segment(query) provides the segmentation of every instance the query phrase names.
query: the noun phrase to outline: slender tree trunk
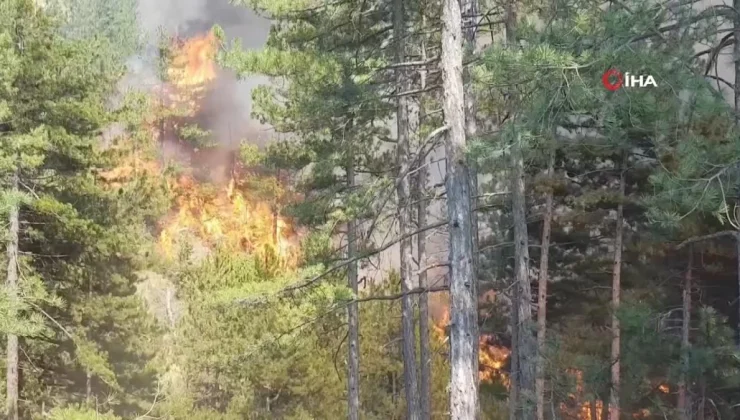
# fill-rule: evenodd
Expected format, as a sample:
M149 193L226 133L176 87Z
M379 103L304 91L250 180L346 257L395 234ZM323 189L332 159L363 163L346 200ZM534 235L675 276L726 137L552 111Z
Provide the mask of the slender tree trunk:
M400 241L400 269L402 292L407 293L414 288L412 269L412 241L410 237L406 238L411 230L410 183L410 147L409 102L408 97L401 96L397 98L396 120L397 124L397 142L396 152L400 181L397 185L399 224L400 235L405 238ZM406 400L406 419L415 420L419 418L417 369L416 360L416 341L414 311L414 294L405 294L402 298L402 347L404 371L404 385ZM406 56L406 20L403 0L394 0L393 19L397 63L404 63ZM396 69L396 84L403 91L409 91L411 85L409 76L402 66Z
M419 295L419 328L420 374L419 392L420 396L420 412L422 420L429 420L431 417L431 378L432 360L430 348L430 333L428 295L426 292ZM420 287L429 287L426 270L424 269L426 265L426 234L422 232L417 237L417 260L419 261L420 271L418 281ZM419 187L419 203L417 209L417 219L419 227L426 226L427 214L427 209L424 197L424 188L426 177L426 169L420 168L417 178L417 182Z
M734 94L735 116L736 127L740 127L740 11L740 0L733 0L734 18L734 37L735 41L733 47L734 71ZM738 317L736 327L736 345L740 350L740 229L737 236L737 276L737 285L738 287L736 299L737 305L737 315Z
M737 311L737 316L738 318L736 328L736 345L740 350L740 231L737 232L736 239L736 248L737 270L737 295L736 299Z
M625 194L625 181L624 170L620 166L620 200L617 210L616 231L614 245L613 282L612 283L612 315L611 326L612 332L611 355L611 383L609 409L609 420L619 420L620 414L620 402L619 398L620 386L620 379L621 335L618 311L620 305L621 285L621 272L623 240L623 202Z
M734 15L733 30L735 42L733 46L734 74L734 94L735 116L736 125L740 126L740 14L736 13ZM740 0L733 0L733 7L735 11L740 10Z
M431 380L432 360L430 348L430 334L428 293L421 293L419 297L419 334L420 370L419 397L421 420L431 420ZM427 212L426 189L427 175L426 158L417 160L419 166L415 178L415 193L417 205L417 230L427 225ZM428 287L427 272L425 268L427 263L426 248L426 232L420 232L417 236L417 259L419 268L418 287ZM426 112L422 98L419 98L418 108L419 114L419 127L426 116ZM422 68L419 73L421 90L426 89L426 70ZM421 58L423 62L427 59L425 38L421 39ZM421 19L421 27L426 29L426 21L423 13ZM423 145L419 143L417 152L421 153Z
M537 350L538 354L536 387L537 401L537 420L544 420L545 416L545 406L544 402L545 388L545 371L544 367L545 361L544 355L546 348L546 320L547 298L547 289L549 277L549 253L551 229L553 214L553 196L552 185L549 185L545 200L545 210L543 222L541 245L541 252L538 285L538 309L537 332ZM548 182L552 183L554 172L554 163L555 153L551 150L547 170Z
M18 270L19 264L18 258L19 252L19 204L15 201L11 206L9 212L9 226L7 248L7 256L8 260L6 284L10 309L10 320L15 319L18 302L18 287L19 274ZM14 334L7 334L6 363L7 396L6 405L6 420L18 420L19 380L18 360L19 342L18 336ZM11 179L11 190L17 194L19 187L19 169L18 165Z
M518 342L517 346L518 354L518 395L521 418L526 419L534 418L535 404L535 370L537 354L536 343L532 326L532 303L531 288L529 276L529 260L525 194L524 167L519 135L512 146L512 210L514 221L515 262L515 279L518 292L518 317L517 334Z
M475 55L477 36L477 32L478 0L461 0L462 23L464 32L464 56L468 62ZM478 276L477 272L479 256L478 252L479 246L479 237L478 214L475 210L478 206L478 176L477 165L474 158L469 160L469 170L471 186L471 206L473 210L471 217L471 223L473 231L473 254L475 263L474 267L475 277L477 282ZM473 85L470 79L470 71L466 66L463 70L463 76L465 91L464 97L465 103L465 113L466 135L468 141L476 136L478 131L478 126L476 116L476 108L475 99L473 93Z
M513 295L511 299L511 312L510 316L511 340L509 390L509 420L518 420L519 408L519 347L518 343L519 329L519 290L516 278L513 278L512 285Z
M92 372L89 368L86 371L86 404L90 405L92 400ZM88 282L88 300L92 300L92 282Z
M447 163L446 180L447 206L448 215L451 312L450 337L450 361L451 367L450 390L450 411L452 420L475 420L479 415L478 382L478 340L477 285L474 278L473 267L474 261L471 219L470 182L466 152L464 93L462 72L463 56L463 44L461 11L458 0L444 0L442 15L443 24L441 61L444 93L443 110L448 130L445 141L445 151Z
M609 392L608 388L607 390L606 388L602 402L601 416L599 420L607 420L609 416L609 405L606 401L607 397L608 399Z
M679 414L681 420L690 420L690 413L687 395L687 383L689 366L690 336L691 310L691 301L693 254L693 247L689 246L688 264L684 279L683 291L682 293L683 309L681 348L681 374L678 385L678 400L677 407Z
M589 403L589 413L590 419L588 420L600 420L598 416L599 414L597 408L596 399L592 398Z
M349 420L360 420L359 375L360 366L359 357L359 315L357 302L353 302L348 305L348 416ZM349 221L347 227L348 231L347 236L348 243L347 250L347 258L350 259L354 258L356 254L356 243L357 239L356 230L356 222L354 219ZM357 262L349 263L348 270L348 285L355 295L359 293L358 286L358 271ZM354 157L351 151L347 171L347 182L350 189L355 185Z
M510 157L511 161L512 207L515 255L514 279L516 283L517 294L516 303L517 313L516 334L517 338L516 357L518 369L517 373L516 408L520 411L522 419L534 419L536 410L536 395L535 391L537 355L536 340L532 323L532 296L529 272L528 230L527 226L523 153L521 146L521 137L518 133L513 140ZM507 45L513 49L517 48L517 8L515 2L507 2L505 16L505 32Z

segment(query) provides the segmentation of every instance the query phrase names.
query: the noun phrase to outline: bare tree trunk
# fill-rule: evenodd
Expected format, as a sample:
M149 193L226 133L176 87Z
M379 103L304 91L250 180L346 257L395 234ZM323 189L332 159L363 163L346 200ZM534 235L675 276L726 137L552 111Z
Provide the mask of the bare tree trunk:
M535 377L536 355L536 343L532 327L531 288L529 276L529 260L525 194L524 167L519 135L512 146L512 210L514 221L515 262L515 279L518 292L518 301L517 305L518 313L517 335L518 365L518 389L519 407L522 419L529 419L534 418Z
M420 374L419 393L420 415L422 420L431 420L431 381L432 359L430 348L429 306L427 293L421 293L418 301L419 309L419 330ZM427 212L426 189L427 177L426 158L417 160L419 166L415 178L415 191L417 206L417 229L421 231L417 236L417 257L419 273L418 282L418 287L428 287L427 272L425 268L427 263L426 246L426 232L421 230L427 223ZM419 98L418 108L419 114L419 127L426 116L426 112L422 98ZM426 69L422 68L419 73L420 79L420 88L422 92L426 87ZM422 35L420 51L422 62L427 60L425 39ZM425 16L422 12L421 21L421 27L426 28ZM423 145L419 144L418 153L422 152Z
M537 350L538 354L536 387L537 401L537 420L544 420L545 416L545 406L544 402L545 388L545 371L544 367L545 361L544 355L546 348L546 329L547 289L549 277L549 253L551 229L553 214L553 194L552 185L549 185L545 200L545 212L543 222L541 245L541 252L538 285L538 309L537 332ZM555 154L553 149L550 154L547 172L548 178L548 182L553 183L554 165Z
M478 0L461 0L461 5L462 23L464 30L464 57L466 57L466 61L470 60L475 53L477 36L477 30ZM477 273L478 261L480 257L478 253L479 243L479 237L478 214L475 210L478 206L478 176L477 165L474 159L470 159L469 166L469 173L471 185L471 204L473 211L471 215L471 223L473 231L473 254L475 263L474 266L476 282L478 277ZM470 79L470 72L467 67L463 69L463 76L465 91L464 97L465 103L465 112L466 138L469 141L477 135L478 127L476 116L476 106L473 91L473 85Z
M685 275L682 295L683 305L682 333L681 344L681 374L678 385L678 399L677 408L679 412L680 420L690 420L690 413L687 395L687 381L689 366L690 334L691 312L691 302L693 251L693 247L690 245L688 253L688 266Z
M7 248L7 254L8 262L6 284L10 309L10 320L15 319L18 300L18 284L19 274L18 270L19 264L18 258L19 250L19 232L20 228L19 215L19 204L15 201L11 206L9 212L9 226ZM19 342L18 336L14 334L7 334L6 375L7 385L6 420L18 420L19 380L18 360ZM19 165L11 177L11 190L17 194L19 187Z
M590 419L588 420L600 420L599 418L599 414L597 410L596 399L592 398L589 403L589 413Z
M511 301L511 312L510 316L511 340L509 390L509 420L517 420L519 412L519 363L518 359L519 353L518 339L519 331L519 307L519 290L515 277L512 282L513 295Z
M737 301L737 316L738 318L736 328L737 332L736 337L736 345L740 350L740 231L737 232L736 239L736 247L737 269L737 279L738 293L736 301Z
M360 420L359 375L359 315L357 302L353 302L348 305L348 416L349 420ZM350 260L356 256L356 243L357 239L356 230L356 222L354 219L349 221L347 227L348 231L347 236L348 243L347 250L347 258ZM359 293L358 286L358 268L356 262L351 262L348 267L348 285L355 295ZM347 171L347 182L350 188L354 187L355 181L354 157L351 151Z
M410 138L409 115L409 101L407 96L399 96L397 100L396 120L397 124L397 142L396 151L400 180L397 185L399 225L399 234L405 238L400 241L400 269L402 292L406 294L402 298L402 347L404 371L404 386L406 401L406 418L410 420L417 420L419 415L418 402L418 389L416 355L416 341L414 311L414 295L407 293L414 288L412 269L412 239L407 235L411 231L410 182ZM394 0L393 19L397 63L404 63L406 56L406 21L403 0ZM410 79L402 66L396 69L396 83L401 91L409 91L411 86Z
M431 378L432 360L430 348L430 333L428 295L426 292L419 295L419 328L420 374L419 392L420 396L420 412L422 420L429 420L431 417ZM420 228L427 225L427 208L424 196L424 187L426 180L426 169L420 168L417 177L419 203L417 209L417 222ZM425 269L426 263L426 234L421 231L417 237L417 259L419 263L419 287L428 287L428 283L427 274ZM424 165L424 161L420 164Z
M450 257L450 292L451 300L450 355L451 372L450 385L450 412L452 420L475 420L479 415L478 382L478 340L477 285L474 278L473 267L474 263L471 219L470 182L466 153L464 94L462 71L463 57L463 44L461 11L458 0L444 0L442 15L443 24L441 61L444 95L443 108L445 120L449 130L445 139L445 151L447 163L446 184Z
M736 126L740 127L740 12L740 0L733 0L734 17L734 21L733 25L734 33L733 57L734 61L734 94L735 116ZM737 314L738 316L736 328L736 345L740 349L740 229L737 238L737 283L738 287L737 296Z
M617 210L616 231L614 245L614 256L612 290L612 315L611 326L612 332L611 355L611 383L609 409L609 420L619 420L620 414L620 402L619 398L620 386L620 379L621 335L619 318L617 313L620 305L621 283L621 274L623 239L623 202L625 194L625 181L624 170L620 166L620 200Z

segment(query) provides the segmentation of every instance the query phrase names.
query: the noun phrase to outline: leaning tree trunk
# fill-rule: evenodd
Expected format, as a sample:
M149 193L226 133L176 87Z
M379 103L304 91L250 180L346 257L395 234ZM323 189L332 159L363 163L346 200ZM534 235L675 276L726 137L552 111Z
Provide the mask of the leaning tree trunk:
M399 234L403 238L400 242L400 269L402 292L402 341L404 373L404 387L406 399L406 419L415 420L419 419L417 370L415 349L416 345L414 310L414 296L408 292L414 288L412 270L412 238L408 235L411 230L410 181L410 163L409 102L407 96L398 96L397 101L396 121L397 125L397 137L396 150L399 181L397 185L399 224ZM406 20L403 0L394 0L393 16L394 36L396 52L396 60L399 65L405 61L406 53ZM406 71L402 65L396 69L396 83L399 89L404 92L410 90L410 80Z
M687 392L687 384L689 365L691 309L691 301L693 254L693 247L689 247L688 256L688 264L684 279L682 295L683 308L681 343L681 373L678 385L678 396L677 407L679 414L681 420L691 420Z
M545 200L545 210L543 221L538 288L537 353L538 353L537 368L536 390L537 398L537 420L545 420L545 406L544 402L545 388L545 368L544 370L545 359L544 355L546 347L546 325L547 291L549 272L549 253L551 229L553 214L553 190L552 185L553 181L555 152L551 150L547 172L549 183Z
M18 287L19 274L18 270L19 264L18 258L19 252L19 232L20 228L19 215L19 206L18 202L13 202L9 210L9 226L7 246L7 256L8 260L6 284L10 310L10 320L15 319L18 305ZM19 382L18 358L19 344L19 337L15 334L7 334L6 363L6 377L7 383L6 420L18 420ZM19 187L19 170L17 166L11 180L11 191L17 194Z
M447 163L446 185L449 239L450 289L451 302L450 353L451 374L450 381L450 415L453 420L476 420L479 415L478 384L478 338L477 287L473 274L473 247L471 218L470 181L466 155L464 93L462 72L463 62L463 44L461 11L458 0L444 0L442 14L442 43L441 62L444 94L443 109L448 130L445 141L445 151Z
M611 383L609 407L609 420L619 420L620 416L620 402L619 398L621 374L620 373L621 339L620 322L618 316L618 310L620 305L621 283L622 250L623 246L623 202L625 195L625 181L624 170L620 166L620 189L619 202L617 210L616 231L614 245L614 254L612 288L612 312L611 327L612 331L611 354Z
M348 416L349 420L360 420L359 375L359 315L357 302L353 301L348 306ZM347 259L351 260L356 257L356 243L357 239L356 228L356 220L353 219L348 222L347 231ZM353 261L348 265L348 284L356 297L358 293L358 270L357 263ZM350 150L349 162L347 168L347 183L350 189L354 186L355 182L354 157Z

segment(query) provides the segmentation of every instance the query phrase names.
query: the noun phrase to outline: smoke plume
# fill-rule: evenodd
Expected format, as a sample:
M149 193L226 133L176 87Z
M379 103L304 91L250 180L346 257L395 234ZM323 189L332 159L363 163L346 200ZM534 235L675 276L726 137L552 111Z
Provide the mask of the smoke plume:
M228 0L138 0L139 21L144 33L145 48L142 55L130 58L131 73L125 82L129 87L148 90L159 83L157 76L157 45L160 33L186 38L205 33L217 23L223 28L228 40L240 39L244 48L259 49L264 46L269 32L270 22L247 7L231 5ZM220 69L218 75L202 106L202 111L198 118L204 129L211 131L216 141L225 146L232 146L243 140L262 146L270 139L269 128L251 118L251 90L259 84L265 83L266 79L259 77L251 77L244 80L238 80L233 72Z

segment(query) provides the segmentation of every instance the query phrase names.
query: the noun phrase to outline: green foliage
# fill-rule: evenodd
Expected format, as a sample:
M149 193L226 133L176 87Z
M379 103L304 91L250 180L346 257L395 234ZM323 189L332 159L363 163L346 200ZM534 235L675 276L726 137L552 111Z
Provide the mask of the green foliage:
M121 418L111 413L100 413L92 409L84 407L75 407L73 408L54 408L49 414L49 418L52 420L120 420Z

